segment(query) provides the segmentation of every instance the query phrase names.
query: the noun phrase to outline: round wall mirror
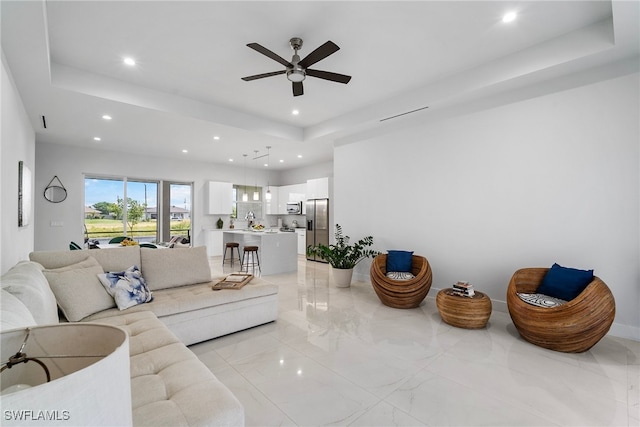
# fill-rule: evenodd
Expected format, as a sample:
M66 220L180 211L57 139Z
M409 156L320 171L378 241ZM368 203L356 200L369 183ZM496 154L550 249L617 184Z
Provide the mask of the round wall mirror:
M47 186L44 191L44 198L48 201L54 203L59 203L63 201L67 198L67 190L57 176L54 176Z
M50 186L45 189L44 194L45 199L53 203L59 203L65 200L67 196L67 192L64 187L56 186Z

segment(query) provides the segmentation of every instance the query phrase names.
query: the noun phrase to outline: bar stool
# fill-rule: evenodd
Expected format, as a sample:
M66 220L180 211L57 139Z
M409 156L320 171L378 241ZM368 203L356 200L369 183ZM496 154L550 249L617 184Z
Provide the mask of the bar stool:
M231 267L233 267L234 257L234 249L236 250L238 259L238 262L241 262L241 266L243 265L242 264L239 251L239 243L235 242L227 242L225 245L225 249L223 259L223 266L226 261L227 250L229 249L231 250L230 259Z
M241 271L245 266L248 274L249 265L251 265L253 270L257 264L259 272L261 272L260 267L258 252L258 246L244 246L243 255L241 265ZM249 257L251 257L251 262L249 262Z

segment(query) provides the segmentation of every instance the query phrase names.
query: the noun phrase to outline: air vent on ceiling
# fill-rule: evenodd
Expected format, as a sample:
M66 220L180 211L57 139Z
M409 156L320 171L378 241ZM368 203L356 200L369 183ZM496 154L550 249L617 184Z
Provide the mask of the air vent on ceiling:
M429 108L428 106L425 106L420 108L409 111L392 116L386 118L380 119L380 122L396 118L413 113Z

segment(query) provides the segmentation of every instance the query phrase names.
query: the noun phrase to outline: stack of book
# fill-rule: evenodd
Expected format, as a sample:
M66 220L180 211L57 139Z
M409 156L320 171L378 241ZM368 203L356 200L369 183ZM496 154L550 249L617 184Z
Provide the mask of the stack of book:
M453 293L456 295L467 297L472 297L474 296L474 292L473 285L468 282L464 281L459 281L453 285Z

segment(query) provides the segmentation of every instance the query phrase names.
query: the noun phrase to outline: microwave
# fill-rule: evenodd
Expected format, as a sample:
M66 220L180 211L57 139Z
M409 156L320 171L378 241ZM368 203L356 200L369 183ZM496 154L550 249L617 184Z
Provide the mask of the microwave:
M286 206L287 212L289 214L302 214L302 202L288 202Z

